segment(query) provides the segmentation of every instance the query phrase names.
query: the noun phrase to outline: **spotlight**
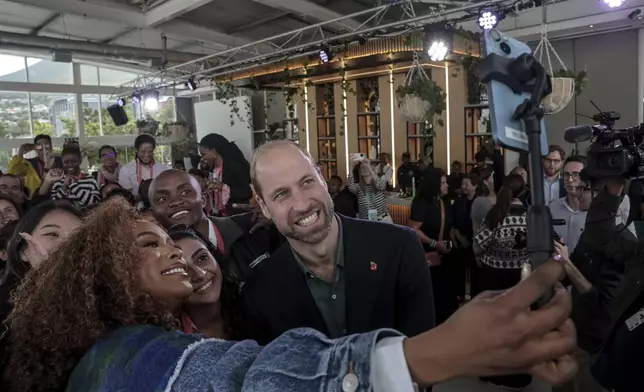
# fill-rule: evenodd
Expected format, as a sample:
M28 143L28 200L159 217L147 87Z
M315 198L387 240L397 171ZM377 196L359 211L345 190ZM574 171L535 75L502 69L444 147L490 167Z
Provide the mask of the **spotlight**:
M478 18L478 23L481 28L485 30L489 30L493 28L497 25L499 20L496 14L491 11L487 10L489 11L483 11L480 15L479 20Z
M142 93L138 92L139 91L133 93L131 98L133 103L140 103L142 99L141 94Z
M159 103L159 93L158 91L154 91L146 94L144 105L146 109L148 112L157 110Z
M625 1L626 0L603 0L604 4L608 6L610 8L617 8L623 5Z
M186 83L186 85L190 91L192 91L196 90L199 86L198 80L197 82L194 77L190 77Z
M324 44L323 44L320 49L319 55L322 62L323 63L328 63L331 57L330 49L328 45Z
M449 51L448 47L444 40L440 39L438 40L434 40L431 44L427 52L429 56L431 61L439 62L445 60Z
M118 100L117 98L116 104L121 107L125 106L126 101L125 100L124 98L119 98Z

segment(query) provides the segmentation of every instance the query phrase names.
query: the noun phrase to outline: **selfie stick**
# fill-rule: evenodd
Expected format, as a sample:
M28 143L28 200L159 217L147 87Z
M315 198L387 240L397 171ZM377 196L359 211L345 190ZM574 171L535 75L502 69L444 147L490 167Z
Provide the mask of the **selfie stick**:
M523 54L508 64L501 77L496 73L491 74L490 77L508 86L516 93L532 86L531 97L518 106L513 115L513 120L520 120L528 139L529 159L530 167L531 205L528 210L527 217L527 245L533 269L535 269L549 260L554 251L553 238L552 217L549 209L545 204L543 169L541 145L541 121L544 115L544 110L540 105L542 99L552 92L551 81L544 68L531 54ZM546 304L554 294L554 289L538 300L535 306L540 307Z

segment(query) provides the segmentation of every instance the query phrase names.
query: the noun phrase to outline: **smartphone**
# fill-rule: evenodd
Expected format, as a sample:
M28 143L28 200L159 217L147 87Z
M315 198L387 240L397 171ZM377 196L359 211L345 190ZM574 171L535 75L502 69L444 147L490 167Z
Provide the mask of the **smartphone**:
M350 160L353 161L361 161L365 159L366 157L364 153L351 153L350 156Z
M485 84L489 100L491 128L494 141L502 147L517 151L529 152L527 135L522 122L512 119L515 109L532 95L528 92L516 93L504 83L496 80L491 80ZM511 62L522 54L528 54L533 52L528 45L520 41L505 35L497 30L493 29L484 31L482 46L484 58L481 62L479 71L481 75L488 75L495 70L508 66ZM548 145L544 119L540 121L541 129L541 137L540 141L542 155L547 155Z

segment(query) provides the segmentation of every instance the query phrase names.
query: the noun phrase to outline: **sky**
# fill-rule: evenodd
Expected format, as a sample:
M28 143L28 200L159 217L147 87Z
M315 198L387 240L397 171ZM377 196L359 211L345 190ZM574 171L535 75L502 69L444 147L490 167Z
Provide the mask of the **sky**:
M24 61L23 57L12 56L10 55L0 54L0 76L3 76L24 69ZM40 59L28 58L27 60L28 66L33 65L41 61Z

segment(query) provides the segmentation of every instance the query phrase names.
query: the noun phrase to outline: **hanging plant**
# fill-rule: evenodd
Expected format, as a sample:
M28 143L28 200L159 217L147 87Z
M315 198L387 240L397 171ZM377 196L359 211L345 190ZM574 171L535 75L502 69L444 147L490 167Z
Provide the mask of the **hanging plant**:
M283 94L285 99L285 103L289 119L295 119L295 105L294 98L299 92L299 88L295 87L286 86L283 90Z
M409 112L414 111L417 113L407 113L408 120L416 120L411 122L421 122L425 121L432 124L435 115L440 116L446 108L446 96L441 87L436 84L433 80L417 78L413 80L408 84L399 86L395 93L399 110ZM443 127L443 122L440 118L437 123ZM414 107L409 110L409 106Z
M461 60L460 62L465 72L465 76L467 89L467 100L468 104L479 104L481 101L481 93L484 91L485 87L481 82L479 76L479 66L481 58L470 55L461 56Z
M586 70L581 71L577 73L575 71L567 69L561 69L554 72L552 76L554 78L570 78L574 80L575 84L575 96L579 96L587 86L589 82L588 75Z

